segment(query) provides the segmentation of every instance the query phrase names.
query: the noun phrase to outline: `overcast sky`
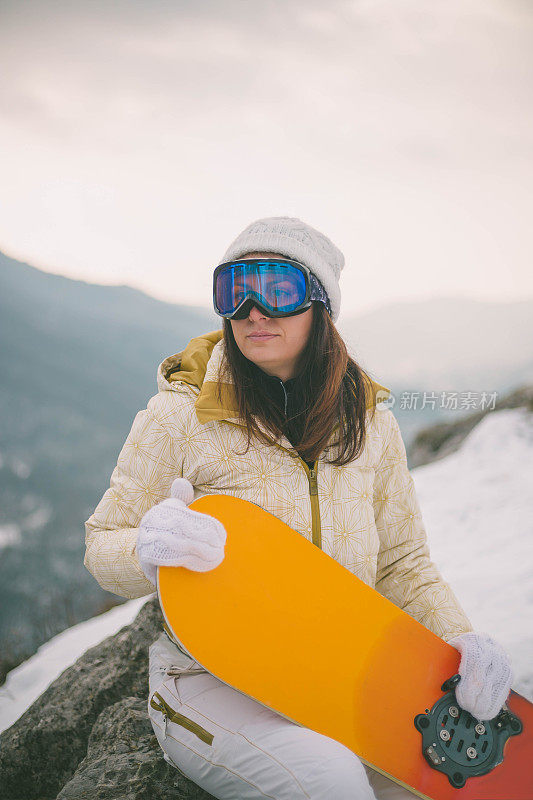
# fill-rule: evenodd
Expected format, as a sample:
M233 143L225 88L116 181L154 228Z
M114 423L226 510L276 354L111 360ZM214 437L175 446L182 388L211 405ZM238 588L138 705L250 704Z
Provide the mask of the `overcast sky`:
M126 283L166 300L210 305L212 271L235 236L251 221L265 215L296 215L331 237L345 254L341 317L394 301L452 294L491 299L510 299L533 295L532 245L533 153L533 7L527 0L227 0L34 1L0 0L0 250L44 269L93 282Z

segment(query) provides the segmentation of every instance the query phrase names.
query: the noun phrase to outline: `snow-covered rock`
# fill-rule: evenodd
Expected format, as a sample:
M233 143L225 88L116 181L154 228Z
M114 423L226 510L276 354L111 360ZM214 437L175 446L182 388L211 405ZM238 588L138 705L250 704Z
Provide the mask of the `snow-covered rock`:
M154 595L148 595L144 597L128 601L106 612L63 631L41 646L34 655L9 672L4 683L0 688L0 732L12 725L22 714L65 669L76 662L79 657L87 650L132 622L143 604Z

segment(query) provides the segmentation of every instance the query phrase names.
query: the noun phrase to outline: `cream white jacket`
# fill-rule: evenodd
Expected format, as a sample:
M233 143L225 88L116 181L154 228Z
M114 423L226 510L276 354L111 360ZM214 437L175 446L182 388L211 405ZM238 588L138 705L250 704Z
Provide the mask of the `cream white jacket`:
M412 478L408 470L405 449L398 423L391 410L378 403L372 420L369 407L375 405L377 392L389 391L369 378L372 397L367 410L368 425L364 448L356 459L340 468L326 462L327 447L311 470L285 437L269 447L253 437L247 454L244 428L238 417L231 384L225 382L222 403L216 401L215 386L224 350L221 329L192 339L184 351L168 357L159 366L157 374L158 393L137 413L112 474L110 485L85 525L86 533L85 565L103 589L130 599L157 591L140 569L135 550L139 521L151 506L168 497L174 477L184 476L194 485L195 497L208 493L226 493L257 503L324 550L330 556L445 640L473 629L454 594L430 558L426 533ZM346 624L348 635L350 622L347 613Z

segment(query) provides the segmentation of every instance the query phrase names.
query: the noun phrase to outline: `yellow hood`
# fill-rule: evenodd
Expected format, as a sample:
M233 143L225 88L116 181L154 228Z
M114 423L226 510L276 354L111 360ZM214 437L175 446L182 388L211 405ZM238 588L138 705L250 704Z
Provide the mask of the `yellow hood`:
M158 366L157 379L159 391L176 390L181 382L199 389L195 405L198 418L201 423L214 419L236 418L238 411L233 385L229 383L222 383L222 404L218 399L215 392L219 367L223 357L223 330L219 329L191 339L184 350L168 357ZM363 375L371 389L367 404L367 409L375 405L377 393L380 392L380 401L391 393L388 388L376 382L363 372Z

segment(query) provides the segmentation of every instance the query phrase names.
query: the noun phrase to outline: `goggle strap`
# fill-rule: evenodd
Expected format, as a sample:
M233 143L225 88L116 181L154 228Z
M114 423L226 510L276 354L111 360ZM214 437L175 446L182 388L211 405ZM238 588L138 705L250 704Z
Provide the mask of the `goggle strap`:
M329 313L331 314L331 308L329 298L323 286L316 276L311 271L309 275L310 291L310 299L320 301L324 303Z

